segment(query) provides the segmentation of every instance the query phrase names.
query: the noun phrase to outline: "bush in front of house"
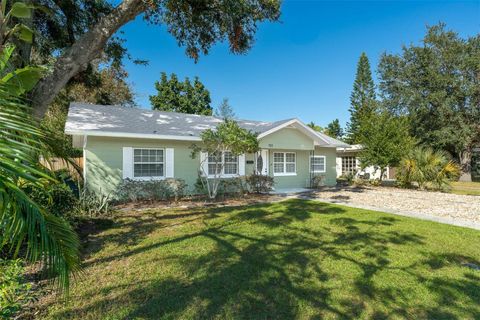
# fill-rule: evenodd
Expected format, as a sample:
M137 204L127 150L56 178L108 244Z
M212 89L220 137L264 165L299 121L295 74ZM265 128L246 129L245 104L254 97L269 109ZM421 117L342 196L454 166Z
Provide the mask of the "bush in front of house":
M239 197L244 195L248 191L248 187L247 187L245 178L243 177L232 177L234 178L225 179L221 180L218 193L218 195Z
M141 200L158 201L168 200L173 198L176 201L184 197L188 186L183 179L175 179L171 178L163 180L157 180L141 181L129 179L127 178L122 181L117 190L117 197L120 202L136 202Z
M217 197L220 196L224 198L227 197L238 197L243 195L248 192L248 185L244 177L233 177L231 178L223 178L219 180L216 193ZM195 192L196 193L203 196L208 196L208 191L205 184L204 179L198 177L196 182L194 186Z
M0 258L0 319L13 319L17 313L21 310L22 306L33 299L32 295L31 286L27 283L24 282L23 277L24 269L22 261L20 259L10 260L4 260Z
M316 175L312 178L311 182L312 188L319 188L325 186L326 175Z
M86 188L80 189L78 203L76 207L76 216L87 217L91 218L105 216L110 212L110 204L112 201L111 195L106 195L101 192L94 192Z
M262 175L254 173L254 174L247 176L246 181L248 185L250 190L255 193L267 193L273 190L274 185L274 181L273 177L266 175Z
M340 177L337 178L337 182L342 183L340 184L352 185L354 184L356 176L356 171L354 172L343 173Z
M71 221L74 217L76 208L78 204L78 200L72 191L64 182L49 181L44 183L41 188L39 185L27 184L23 185L23 188L32 200L49 212L59 217L65 218L67 220Z
M422 190L426 189L445 190L450 188L450 182L458 178L460 172L460 168L444 151L436 151L430 148L421 147L417 147L407 154L400 162L396 176L398 184L403 187L414 187L415 185Z

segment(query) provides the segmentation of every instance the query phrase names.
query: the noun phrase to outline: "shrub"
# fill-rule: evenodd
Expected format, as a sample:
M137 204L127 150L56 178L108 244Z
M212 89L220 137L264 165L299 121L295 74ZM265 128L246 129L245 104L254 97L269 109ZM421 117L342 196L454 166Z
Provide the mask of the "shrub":
M219 181L216 196L232 196L236 197L244 194L248 191L248 187L246 185L245 178L241 177L235 177L231 178L224 178ZM206 196L209 194L205 184L204 178L198 177L196 182L194 186L195 192L200 195Z
M365 179L359 177L355 177L350 184L351 185L353 185L357 187L365 186L369 181Z
M168 193L166 193L166 199L173 197L175 201L177 201L185 196L188 185L183 179L175 179L171 178L173 179L167 179L163 181L165 186L168 191Z
M349 173L342 174L339 178L339 180L345 181L348 185L352 185L353 184L356 177L356 172L347 172Z
M219 188L218 194L224 195L235 196L241 196L245 194L247 190L245 179L241 177L232 177L234 178L222 179Z
M249 175L246 179L247 183L251 191L257 193L267 193L273 190L274 182L274 181L273 177L265 175L260 175L255 173L251 175Z
M73 192L66 184L57 182L49 182L40 187L30 184L26 184L23 186L25 190L29 195L31 199L51 213L57 216L70 220L73 218L78 201Z
M129 179L128 178L123 180L121 184L117 187L116 198L121 202L136 202L136 201L148 198L146 193L145 182Z
M444 151L435 151L431 148L417 147L401 160L396 177L399 184L404 187L412 187L416 183L420 189L433 188L431 189L444 190L450 188L450 182L458 177L460 173L460 169L458 165L450 159L450 158Z
M22 306L33 299L30 284L22 282L24 268L20 259L12 260L6 260L0 259L0 319L12 319Z
M140 181L129 179L124 179L117 189L117 197L120 202L135 202L141 200L167 200L173 198L177 201L181 198L185 196L185 192L188 186L183 179L178 179L153 180L149 181Z
M313 188L318 188L324 186L325 186L326 175L316 175L312 178L312 182L311 183Z
M108 214L110 209L110 204L112 200L110 196L102 193L96 193L92 191L87 188L83 188L79 193L79 197L78 204L76 208L76 215L79 216L98 217L103 216Z

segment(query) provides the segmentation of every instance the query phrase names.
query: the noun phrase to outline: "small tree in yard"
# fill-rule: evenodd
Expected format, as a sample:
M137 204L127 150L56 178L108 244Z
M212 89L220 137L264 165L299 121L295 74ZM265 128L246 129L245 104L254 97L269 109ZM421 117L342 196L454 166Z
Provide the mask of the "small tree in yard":
M361 168L372 166L380 170L380 181L382 180L387 167L398 165L403 156L409 152L412 148L414 143L413 139L409 136L407 119L403 117L396 117L385 111L380 111L372 114L369 121L364 123L360 131L358 136L363 148L360 154Z
M201 145L193 145L191 157L195 158L198 153L206 153L208 156L201 159L199 172L201 181L203 186L207 191L210 199L216 198L224 169L225 164L223 160L228 151L232 156L237 157L242 154L255 152L259 150L257 135L248 130L241 128L238 123L232 120L224 120L226 121L218 125L216 129L208 129L202 132L201 137L202 141ZM206 162L214 167L212 175L209 169L205 170L204 164ZM209 162L209 158L214 161Z

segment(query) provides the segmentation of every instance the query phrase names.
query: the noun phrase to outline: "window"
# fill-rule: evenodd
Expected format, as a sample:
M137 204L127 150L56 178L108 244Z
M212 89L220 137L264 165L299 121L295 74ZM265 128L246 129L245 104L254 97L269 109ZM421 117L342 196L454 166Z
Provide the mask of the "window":
M233 155L231 152L225 152L224 155L224 174L238 174L238 157Z
M165 164L164 159L164 149L134 149L134 177L164 177L164 168Z
M346 156L342 157L342 174L355 174L357 169L356 161L356 157L352 156Z
M311 172L316 173L324 173L326 170L326 157L324 156L311 156L310 159L310 168Z
M208 175L216 175L214 174L221 175L221 174L228 175L237 175L239 172L239 163L238 156L233 155L231 152L225 152L223 153L216 153L208 155ZM222 165L223 167L223 173L222 170Z
M296 173L296 154L292 152L274 152L273 161L274 171L274 175L295 175Z

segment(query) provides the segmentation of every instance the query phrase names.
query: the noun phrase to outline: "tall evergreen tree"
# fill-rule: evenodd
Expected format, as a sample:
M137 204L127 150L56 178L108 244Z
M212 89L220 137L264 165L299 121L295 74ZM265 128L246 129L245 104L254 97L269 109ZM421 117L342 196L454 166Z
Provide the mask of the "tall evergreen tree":
M165 72L162 72L160 81L155 82L155 87L157 91L156 95L150 96L150 100L152 105L152 110L170 111L190 114L211 115L212 113L211 101L209 92L196 76L193 82L193 86L188 77L181 83L176 75L172 73L169 80Z
M369 117L375 109L375 101L376 97L375 90L375 85L373 81L370 65L367 55L363 52L361 55L357 65L357 70L352 92L350 98L351 105L349 109L351 117L349 123L347 123L347 141L352 144L359 143L359 131L363 120L368 121Z
M343 130L338 119L336 119L334 120L328 124L324 132L326 134L334 138L335 138L339 139L343 137Z
M235 113L232 107L229 103L229 102L228 98L224 98L221 103L215 111L215 116L220 117L224 119L235 119L236 117Z

